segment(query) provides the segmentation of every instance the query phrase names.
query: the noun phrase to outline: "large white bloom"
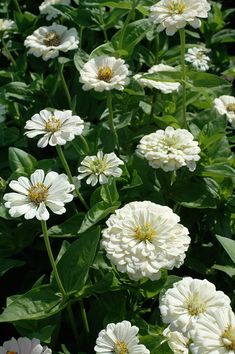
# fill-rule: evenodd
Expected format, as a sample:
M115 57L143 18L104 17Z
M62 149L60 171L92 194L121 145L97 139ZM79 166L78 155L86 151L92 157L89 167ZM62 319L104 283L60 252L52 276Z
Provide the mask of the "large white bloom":
M163 321L170 324L170 329L180 331L183 333L188 333L188 331L194 328L200 318L211 309L215 309L216 310L222 307L229 307L230 303L230 299L221 291L216 291L215 285L204 279L205 280L193 279L190 277L184 277L181 281L174 283L173 287L167 290L160 300L160 309Z
M37 145L42 148L46 147L48 144L52 146L59 145L64 145L68 141L70 141L74 139L76 135L81 135L84 128L84 121L78 116L74 116L70 110L62 111L56 110L53 112L47 110L43 110L38 114L33 115L31 119L26 122L25 129L30 130L24 134L29 138L33 138L39 135L43 135L39 140Z
M94 349L96 353L105 354L110 354L114 353L119 354L150 354L150 352L144 345L140 344L137 335L139 331L139 328L131 325L130 321L123 321L116 324L112 323L108 324L107 327L100 332L96 341L96 345Z
M193 135L185 129L175 129L172 127L168 127L164 130L158 130L155 132L147 135L142 138L137 148L137 153L144 157L148 160L149 165L154 168L161 168L165 171L173 171L184 166L188 167L190 171L194 171L196 167L196 161L200 160L199 152L200 154L200 149L198 145L198 142L193 140Z
M178 91L180 86L180 83L176 82L158 81L146 78L143 74L136 74L133 78L138 81L141 85L146 87L153 88L160 90L162 93L166 94L170 93L174 91ZM148 70L148 74L152 74L165 71L175 71L177 70L173 67L168 65L162 64L157 64L159 65L155 65Z
M29 36L25 39L24 44L29 49L28 53L38 57L42 56L43 60L46 61L53 58L57 57L59 55L59 51L65 52L79 48L78 47L78 42L79 44L77 31L74 27L68 30L66 26L55 24L47 27L45 26L41 27L34 31L32 35Z
M49 20L58 16L60 12L52 5L67 5L69 6L71 4L71 0L44 0L39 7L39 10L41 14L46 15L46 19Z
M207 314L198 320L196 330L191 332L193 343L190 347L191 352L194 354L210 354L235 354L235 315L230 308L221 309L219 308L214 311L211 311Z
M154 24L158 24L157 30L159 31L166 29L166 35L174 35L177 30L185 27L188 22L193 28L199 28L201 24L200 18L208 18L208 12L211 7L207 0L162 0L153 5L150 9L150 18Z
M97 155L91 156L87 156L82 160L81 165L78 169L79 174L77 179L82 179L88 177L86 181L87 184L91 184L91 186L95 186L97 183L104 184L108 182L108 177L111 176L116 177L120 177L122 173L122 169L117 166L122 165L125 163L117 157L115 153L109 153L104 155L102 151L98 151Z
M208 50L202 47L192 47L194 48L189 48L185 56L185 61L186 61L192 64L192 66L198 70L203 71L205 71L209 69L209 65L210 59L205 53L209 51Z
M128 70L128 65L121 59L117 59L114 57L99 56L88 61L83 67L80 71L80 77L79 81L84 84L82 87L84 91L92 89L99 92L113 90L111 89L123 90L125 86L129 84L129 80L128 76L130 73Z
M189 339L182 334L181 332L175 331L171 331L169 327L167 327L163 332L163 334L166 338L169 346L173 352L175 354L188 354L189 352Z
M53 213L60 215L66 212L64 205L73 199L73 195L69 194L74 190L74 186L68 182L68 177L64 174L59 174L52 171L45 175L44 171L38 168L29 178L21 176L16 180L11 181L9 185L11 189L13 189L15 193L8 193L4 195L5 207L10 208L9 212L12 217L18 217L24 215L25 219L31 219L35 217L39 220L47 220L49 217L48 207Z
M214 100L214 106L216 110L219 114L223 115L225 114L230 124L231 122L232 127L235 128L235 97L233 96L223 95Z
M47 347L42 347L39 340L35 338L31 340L25 337L21 337L16 340L16 339L12 337L12 339L8 341L5 341L1 347L0 345L0 354L50 354L53 352Z
M108 257L112 263L116 265L118 270L123 273L126 272L131 279L136 280L146 277L152 280L158 280L161 276L161 269L171 269L174 267L179 267L183 264L185 257L185 253L189 247L190 239L188 235L188 229L179 223L180 219L169 207L163 206L147 201L141 202L132 202L117 210L109 218L106 223L108 227L102 231L103 236L102 245L105 249Z
M5 19L0 18L0 33L3 32L12 30L16 28L16 26L15 22L11 20Z

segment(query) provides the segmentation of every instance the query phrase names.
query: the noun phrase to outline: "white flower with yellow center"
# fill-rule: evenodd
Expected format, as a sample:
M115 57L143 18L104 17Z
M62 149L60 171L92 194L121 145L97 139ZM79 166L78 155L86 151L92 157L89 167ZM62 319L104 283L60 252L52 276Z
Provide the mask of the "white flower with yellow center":
M150 352L144 345L140 344L137 335L139 331L139 328L135 326L132 326L130 322L125 320L116 324L112 323L108 324L107 327L100 332L96 341L96 345L94 349L96 353L105 354L113 354L111 353L120 354L150 354Z
M188 235L188 229L179 223L180 219L169 207L163 206L147 201L142 202L132 202L117 210L109 218L106 223L107 227L102 233L102 245L106 252L108 258L117 268L120 272L125 273L133 280L138 280L145 277L155 281L161 277L161 269L171 269L174 267L179 267L184 263L185 255L190 243L190 238Z
M84 91L92 89L99 92L113 90L111 89L123 90L124 86L128 85L130 80L128 76L131 72L128 71L128 65L121 59L117 59L114 57L99 56L88 61L83 67L80 71L80 77L79 81L84 84L82 87Z
M166 338L168 344L174 354L188 354L189 352L189 339L182 334L181 332L175 331L171 331L169 327L167 327L163 332L163 334Z
M42 347L39 340L35 338L31 340L25 337L21 337L16 340L16 339L12 337L12 339L8 341L5 341L1 347L0 345L0 354L50 354L53 352L47 347L46 346Z
M221 115L226 115L228 122L231 123L232 127L235 128L235 97L233 96L223 95L214 100L214 106L217 112Z
M215 285L204 279L205 280L193 279L190 277L184 277L181 281L174 283L173 287L167 290L160 300L160 309L163 321L170 324L170 329L179 331L186 334L196 326L199 319L210 310L216 310L220 308L225 308L230 306L230 299L221 291L216 291Z
M194 48L189 48L185 56L185 61L186 61L192 64L192 66L198 70L203 71L205 71L209 69L209 65L210 59L205 53L209 51L205 48L199 47L192 47Z
M199 28L201 24L200 18L208 18L208 12L211 7L207 0L162 0L153 5L150 9L150 20L152 20L154 24L158 24L157 30L159 32L166 29L166 35L174 35L177 30L185 27L188 22L193 28Z
M71 0L44 0L39 7L39 10L42 15L47 15L46 18L47 20L51 20L51 19L56 17L61 13L52 5L65 5L69 6L71 4Z
M55 24L47 27L45 26L41 27L34 31L32 35L29 36L25 39L24 44L29 49L28 54L32 54L37 57L42 57L44 61L54 58L59 56L59 51L65 52L79 48L78 47L78 36L77 31L74 27L68 30L66 26Z
M70 184L66 175L57 173L52 171L45 175L44 170L38 169L31 175L29 180L27 177L20 177L16 180L11 181L9 185L14 191L14 193L6 193L3 198L6 202L4 207L10 208L9 212L12 217L19 217L24 215L25 219L31 219L35 217L39 220L49 220L49 214L47 207L54 213L60 215L66 212L64 204L72 201L73 197L71 193L74 189L74 185Z
M38 147L43 148L47 146L48 144L52 146L59 145L64 145L68 141L73 140L77 135L81 135L83 131L84 127L84 121L78 116L72 115L72 111L69 110L63 111L56 110L52 112L47 110L42 110L39 114L35 114L31 119L26 122L25 129L30 130L25 133L25 135L30 138L33 138L39 135L43 135L38 142Z
M198 142L193 140L193 135L185 129L175 129L172 127L168 127L164 130L158 130L155 132L147 135L142 138L137 148L137 153L141 156L147 159L150 166L154 168L161 168L165 171L173 171L178 169L184 166L188 167L190 171L194 171L196 167L196 163L200 158L199 154L200 152L200 147L198 146Z
M98 151L97 155L91 156L87 156L82 160L81 165L78 169L79 174L78 179L80 180L87 177L86 182L87 184L91 184L91 186L94 186L98 183L102 184L106 184L110 176L116 177L120 177L122 173L122 169L117 166L124 165L124 162L117 157L115 153L109 153L104 155L102 151Z
M0 18L0 33L3 32L11 31L12 30L16 28L16 26L15 22L11 20L5 19Z

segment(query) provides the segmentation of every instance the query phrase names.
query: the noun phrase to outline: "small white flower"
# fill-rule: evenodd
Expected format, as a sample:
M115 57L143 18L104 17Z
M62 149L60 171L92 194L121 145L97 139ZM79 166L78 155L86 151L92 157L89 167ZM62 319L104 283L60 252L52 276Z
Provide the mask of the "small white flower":
M52 5L68 5L68 7L71 3L71 0L44 0L39 7L39 10L42 15L47 15L46 18L47 20L51 20L51 19L56 17L61 13Z
M130 321L123 321L116 324L112 323L108 324L107 327L100 332L96 341L96 345L94 349L96 353L105 354L109 354L113 353L120 354L150 354L150 352L144 345L140 344L137 335L139 331L139 328L131 325Z
M47 146L48 144L52 146L59 145L64 145L68 141L70 141L74 139L76 135L81 135L84 128L84 121L78 116L74 116L70 110L62 111L56 110L52 112L47 110L42 110L39 114L35 114L31 119L26 122L25 129L30 130L24 134L28 137L33 138L39 135L43 135L38 142L38 147L43 148Z
M216 110L220 115L224 115L225 114L229 123L231 123L232 127L235 128L235 97L233 96L223 95L214 100L214 106Z
M235 354L235 316L232 310L228 307L229 308L219 308L214 311L211 311L198 320L196 329L190 333L194 342L190 347L192 354L210 354Z
M163 206L147 201L141 202L132 202L117 210L109 218L106 223L108 227L102 231L102 245L106 251L107 256L120 272L127 273L131 280L138 280L145 277L155 281L161 277L161 269L171 269L174 267L179 267L184 263L185 255L190 243L190 238L188 235L188 229L179 223L180 219L169 207Z
M4 122L5 121L6 107L5 105L0 104L0 123Z
M178 169L184 166L188 167L190 171L194 171L196 167L196 161L200 160L199 152L200 154L200 149L198 145L198 142L193 140L193 135L185 129L175 129L171 127L168 127L164 130L158 130L155 132L147 135L142 138L137 148L137 153L141 156L145 157L148 161L149 165L154 168L161 168L165 171L173 171Z
M190 277L184 277L181 281L174 283L173 287L167 290L160 300L160 309L164 323L170 323L170 329L179 331L186 334L196 326L199 319L210 310L212 309L216 310L222 307L229 307L230 303L230 299L221 291L216 291L215 285L204 279L205 280L193 279Z
M3 32L11 31L12 30L16 28L16 25L14 21L5 19L0 19L0 33Z
M169 327L167 327L163 332L163 334L166 338L169 346L173 352L175 354L188 354L189 352L189 339L186 337L181 333L177 331L171 331Z
M0 345L0 354L50 354L53 352L47 347L46 346L42 347L39 340L35 338L31 340L25 337L21 337L16 340L16 339L12 337L12 339L8 341L5 341L1 347Z
M205 71L209 69L209 66L210 58L204 54L209 51L208 50L204 48L200 47L192 47L194 48L189 48L185 56L185 61L186 61L192 64L192 66L198 70L203 71Z
M122 90L124 89L124 86L128 85L130 80L129 80L128 76L130 73L128 70L128 65L121 59L117 59L114 57L99 56L88 61L80 71L80 77L79 81L84 84L82 87L84 91L92 89L101 92L105 90L108 91L113 89Z
M6 193L3 198L6 202L4 207L10 208L9 212L12 217L18 217L24 215L25 219L31 219L35 217L39 220L49 220L49 214L47 207L54 213L60 215L66 212L64 205L72 200L74 195L70 194L74 189L74 185L70 184L66 175L57 173L52 171L45 175L44 171L38 168L29 178L21 176L16 180L11 181L9 185L14 191L14 193Z
M193 28L199 28L201 24L200 18L208 18L208 12L211 7L207 0L162 0L153 5L150 9L150 20L152 20L154 24L158 24L157 30L159 32L166 29L166 35L174 35L177 30L185 27L188 22Z
M95 186L97 183L104 184L108 182L108 177L111 176L116 177L120 177L122 173L122 169L117 166L122 165L125 163L117 157L115 153L109 153L104 155L102 151L98 151L97 155L91 156L87 156L82 160L81 165L78 169L79 174L77 179L81 179L88 177L86 181L87 184L91 184L91 186Z
M25 39L24 44L29 49L28 53L38 57L42 56L43 60L46 61L53 58L57 57L59 55L59 51L65 52L79 48L78 47L78 42L79 44L77 31L75 28L67 29L67 27L60 25L54 23L53 25L47 27L45 26L41 27L34 31L32 35L29 36Z

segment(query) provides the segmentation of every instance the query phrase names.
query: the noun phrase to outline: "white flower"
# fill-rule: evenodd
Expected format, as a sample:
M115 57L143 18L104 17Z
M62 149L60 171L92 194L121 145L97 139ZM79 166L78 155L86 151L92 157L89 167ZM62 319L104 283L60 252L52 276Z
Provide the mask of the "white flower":
M171 269L174 267L179 267L183 264L185 257L185 253L189 247L190 239L188 235L188 229L179 223L180 219L169 207L163 206L147 201L141 202L132 202L117 210L109 218L106 223L108 227L102 231L103 238L102 245L106 250L107 256L120 272L127 272L128 276L133 280L137 280L146 277L152 280L158 280L161 276L161 269Z
M113 89L123 90L125 85L128 85L130 80L129 80L128 76L130 73L128 70L128 65L121 59L117 59L114 57L99 56L88 61L83 67L80 72L80 77L79 81L84 84L82 87L84 91L92 89L101 92L105 90L108 91Z
M160 300L160 309L164 323L170 323L170 330L177 330L187 334L189 330L193 329L197 324L198 320L211 309L215 309L216 310L222 307L229 307L230 303L230 299L221 291L216 291L215 285L204 279L205 280L193 279L190 277L184 277L181 281L174 283L173 287L167 290Z
M122 173L122 169L117 166L122 165L125 163L117 157L115 153L109 153L104 155L102 151L98 151L97 155L91 156L87 156L82 160L81 165L78 169L79 174L77 179L82 179L89 176L86 181L87 184L91 184L91 186L95 186L97 183L104 184L108 182L108 177L111 176L116 177L120 177Z
M128 321L123 321L116 324L112 323L108 324L107 327L100 332L96 341L96 345L94 349L96 353L105 354L110 354L114 353L119 354L150 354L150 352L143 344L139 344L139 340L137 336L139 328L135 326L131 326L131 323Z
M210 62L210 58L204 54L209 51L208 50L204 48L200 47L192 47L194 48L189 48L185 56L185 61L186 61L192 64L192 66L196 68L198 70L205 71L209 69L209 67L208 63Z
M158 24L157 30L159 31L166 29L166 35L174 35L177 30L185 27L188 22L193 28L199 28L201 24L200 18L208 18L208 12L211 7L207 0L162 0L153 5L150 9L150 20L152 20L154 24Z
M3 32L12 30L16 28L16 25L14 21L5 19L0 19L0 33Z
M232 127L235 128L235 97L233 96L223 95L214 100L214 106L216 110L220 115L224 115L225 114L229 123L231 123Z
M59 5L57 4L64 5L68 5L68 7L71 3L71 0L44 0L39 7L39 9L40 13L44 15L44 14L47 15L46 18L47 20L51 20L51 19L56 17L61 13L52 5Z
M5 105L0 104L0 123L4 122L5 121L6 107Z
M33 138L39 135L43 135L39 140L37 145L42 148L46 147L48 144L52 146L59 145L64 145L68 141L70 141L74 139L76 135L81 135L84 128L84 121L78 116L74 116L70 110L62 111L56 110L52 112L47 110L43 110L38 114L36 114L31 117L31 120L26 121L25 129L30 130L24 134L28 137Z
M189 339L186 337L181 333L177 331L171 331L169 327L167 327L163 332L163 334L166 338L169 346L173 352L175 354L188 354L189 352Z
M1 347L0 345L0 354L50 354L53 352L47 347L42 347L39 340L35 338L31 340L25 337L21 337L16 340L16 339L12 337L12 339L8 341L5 341Z
M207 314L198 320L197 326L195 330L191 333L193 341L193 344L191 344L190 349L193 354L210 354L235 354L235 316L231 309L232 308L219 308L214 311L211 311Z
M59 174L52 171L45 175L44 171L38 168L30 177L30 179L22 176L15 180L11 181L9 185L16 193L6 193L3 198L6 202L5 207L10 208L9 212L12 217L18 217L24 215L25 219L31 219L35 217L39 220L47 220L49 217L48 207L53 213L60 215L66 212L64 204L69 202L73 199L73 195L69 194L74 190L74 186L68 182L68 177L64 174Z
M54 23L53 25L47 27L45 26L41 27L34 31L32 35L29 36L25 39L24 44L29 49L28 53L38 57L42 56L43 60L46 61L53 58L57 57L59 55L59 51L66 52L70 50L78 49L78 42L79 44L77 32L75 28L67 29L67 27L60 25Z
M199 152L200 154L200 149L198 145L198 142L193 140L193 135L185 129L175 129L172 127L168 127L164 130L158 130L155 132L147 135L142 138L137 148L137 153L144 157L148 160L149 165L154 168L161 168L165 171L173 171L184 166L188 167L190 171L194 171L196 167L196 161L200 160Z

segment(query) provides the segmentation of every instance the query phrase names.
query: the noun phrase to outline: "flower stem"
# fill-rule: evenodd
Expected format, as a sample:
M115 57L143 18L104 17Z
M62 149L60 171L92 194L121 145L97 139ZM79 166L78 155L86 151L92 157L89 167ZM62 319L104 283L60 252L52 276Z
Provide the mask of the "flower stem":
M15 61L6 44L4 39L2 37L2 41L3 47L8 57L8 58L12 63L15 68L17 66Z
M186 75L185 56L185 29L181 29L180 32L181 51L181 63L182 81L182 102L183 120L183 128L187 128L186 113Z
M62 149L60 145L56 145L56 149L61 162L68 176L69 180L71 184L74 184L73 178L68 164L65 157ZM86 202L76 187L75 185L75 192L77 195L79 199L87 211L89 208Z
M59 73L62 85L64 89L65 94L67 98L68 104L71 110L72 108L72 102L70 93L64 77L63 71L64 65L59 63Z
M89 335L90 335L90 330L88 321L85 308L84 304L82 300L79 301L81 313L84 326L86 334Z
M109 112L109 126L114 138L115 146L116 148L116 145L118 150L119 148L118 136L114 125L113 116L112 98L112 94L109 92L107 92L107 105Z
M17 0L13 0L14 3L17 11L21 14L22 14L22 12L19 5Z
M133 14L134 14L136 7L138 4L140 0L133 0L132 5L132 7L124 23L120 34L119 45L119 49L122 49L123 45L123 41L126 30L126 28L130 22Z

